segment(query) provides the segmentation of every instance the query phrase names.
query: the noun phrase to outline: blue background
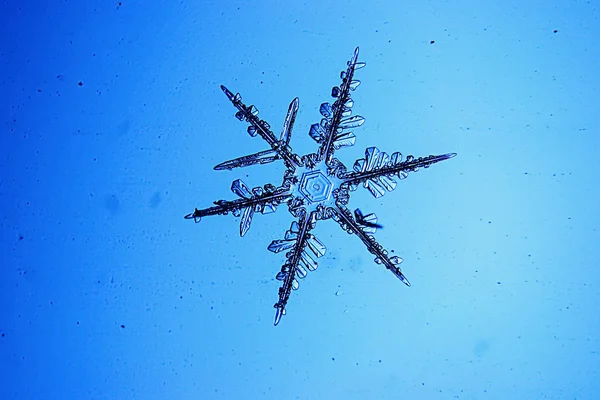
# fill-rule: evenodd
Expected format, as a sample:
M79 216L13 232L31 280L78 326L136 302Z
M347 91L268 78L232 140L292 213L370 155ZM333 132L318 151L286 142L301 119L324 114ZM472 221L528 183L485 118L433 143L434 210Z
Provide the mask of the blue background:
M238 1L124 2L1 2L0 55L0 204L0 399L593 399L600 389L599 162L600 20L596 1L315 2ZM414 286L407 288L374 261L357 238L343 233L333 221L320 222L314 232L329 249L289 302L288 313L276 328L272 324L278 285L274 278L285 258L265 250L271 240L280 238L293 220L284 206L273 215L257 215L247 236L239 238L238 217L211 217L196 225L182 216L219 199L233 199L230 182L241 177L250 187L282 181L282 163L231 171L212 171L219 162L267 148L259 139L248 136L219 87L220 83L241 94L278 133L290 100L301 98L292 144L299 155L316 150L307 129L321 118L318 112L357 44L367 67L356 72L362 84L353 95L355 112L368 120L356 131L357 145L336 153L348 167L370 146L417 156L457 152L458 157L411 175L393 192L377 200L363 189L353 193L349 207L377 213L383 226L377 240L404 258L403 271Z

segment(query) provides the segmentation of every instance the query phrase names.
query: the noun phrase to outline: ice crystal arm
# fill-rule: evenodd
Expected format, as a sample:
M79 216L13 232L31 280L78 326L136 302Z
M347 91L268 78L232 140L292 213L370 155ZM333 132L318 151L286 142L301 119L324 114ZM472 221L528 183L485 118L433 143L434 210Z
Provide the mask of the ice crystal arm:
M280 137L280 143L286 146L289 144L291 137L293 127L295 120L299 107L299 100L297 96L290 104L288 110L284 123Z
M317 155L316 163L324 160L329 164L335 151L340 148L354 145L355 139L355 134L346 130L361 126L364 122L364 118L360 116L351 116L353 103L350 92L356 89L361 82L357 80L353 80L355 70L364 67L365 63L357 62L359 48L357 47L354 52L352 57L348 63L347 70L341 72L342 84L338 87L333 87L331 95L336 99L333 105L329 103L323 103L320 108L320 112L323 117L320 123L312 125L309 134L320 146Z
M449 153L436 156L432 155L425 157L414 158L411 154L402 162L402 153L396 152L389 156L375 147L366 148L364 159L360 159L355 162L353 172L347 172L342 174L341 179L344 180L343 186L353 191L362 183L365 188L367 188L374 197L381 197L387 192L394 190L396 186L396 182L395 177L402 179L406 178L409 172L414 172L421 168L427 168L433 164L455 157L456 153Z
M366 229L357 222L353 217L351 212L343 205L337 202L336 208L332 208L333 214L333 219L337 221L343 229L350 234L357 235L367 248L375 257L376 264L382 264L407 286L411 285L398 266L403 260L397 256L388 257L388 251L379 244L372 234L373 230Z
M274 325L278 324L282 316L286 314L286 306L292 290L297 290L299 286L298 279L302 279L307 276L307 271L314 271L318 265L315 259L324 255L326 251L325 246L309 231L315 227L316 221L314 215L303 212L300 216L299 221L293 221L290 228L285 234L284 239L274 241L267 247L271 252L278 253L285 250L289 250L286 254L286 260L276 278L283 283L279 289L279 299L274 305L276 312Z
M223 169L231 170L235 168L248 166L256 164L266 164L274 161L281 158L277 152L273 150L266 150L250 155L244 156L221 163L214 167L215 170L225 170Z
M214 169L229 169L251 165L258 163L263 163L271 162L277 159L283 159L287 168L293 169L302 165L300 158L297 154L293 153L289 144L292 129L298 109L299 100L296 97L290 104L279 141L275 136L268 123L258 117L259 110L254 105L248 106L243 103L239 93L235 95L221 84L221 88L231 102L238 110L235 116L241 121L246 121L250 124L247 129L248 134L253 137L258 135L267 142L276 156L264 158L260 161L251 162L256 155L263 152L229 161L218 165Z
M230 212L235 216L241 216L240 227L240 236L244 236L249 229L255 212L259 212L265 214L274 212L278 205L288 200L290 196L289 191L285 187L276 188L272 185L268 184L263 187L256 187L251 190L239 179L232 182L231 190L241 198L231 201L221 200L215 201L215 206L200 210L196 209L193 213L188 214L183 218L192 219L196 222L200 221L202 217L214 215L225 215Z

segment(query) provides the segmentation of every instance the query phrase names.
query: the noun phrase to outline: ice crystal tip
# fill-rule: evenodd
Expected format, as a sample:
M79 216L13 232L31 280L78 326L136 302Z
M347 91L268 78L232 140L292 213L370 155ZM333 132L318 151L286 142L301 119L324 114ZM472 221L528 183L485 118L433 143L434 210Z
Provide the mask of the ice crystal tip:
M282 317L282 316L286 314L285 308L284 308L281 306L277 305L275 306L277 310L275 316L274 322L274 326L277 326L280 321Z
M220 85L221 90L223 91L230 100L232 100L234 97L233 93L223 85Z
M185 219L189 219L194 220L195 224L196 223L200 222L201 218L198 213L199 213L199 211L196 207L195 210L195 211L184 216Z
M249 231L254 215L274 212L279 205L286 205L293 218L290 229L286 231L282 239L273 240L267 249L274 253L284 253L286 259L275 279L280 283L274 321L276 326L286 313L286 307L291 295L299 286L298 280L303 279L319 265L316 260L326 254L326 246L311 233L318 221L333 219L342 230L357 237L374 256L376 264L383 265L407 286L412 286L398 266L403 260L398 256L389 256L389 252L374 237L375 230L381 227L375 214L363 214L358 208L352 213L347 207L352 192L362 186L377 198L395 189L397 181L406 178L409 173L441 161L455 157L456 153L416 158L410 155L403 161L399 151L389 155L374 147L366 148L365 157L356 160L351 171L336 156L338 150L354 145L356 137L350 130L362 126L365 118L354 114L352 108L354 104L351 94L361 82L353 75L366 64L358 60L359 50L358 45L347 63L347 69L340 73L341 82L331 88L331 96L336 99L333 103L323 102L319 108L321 121L310 126L309 136L316 141L319 147L316 151L301 156L293 152L290 140L299 105L298 97L290 103L279 139L274 135L266 121L259 119L257 107L244 105L240 94L232 92L223 85L219 86L237 110L236 118L247 123L246 130L251 137L260 137L269 145L266 149L229 160L217 165L214 169L232 169L282 160L286 168L281 185L277 187L271 184L252 188L239 179L232 181L231 190L237 199L231 201L223 200L214 201L215 206L187 214L185 218L199 222L202 217L214 215L233 215L240 218L239 232L242 237Z

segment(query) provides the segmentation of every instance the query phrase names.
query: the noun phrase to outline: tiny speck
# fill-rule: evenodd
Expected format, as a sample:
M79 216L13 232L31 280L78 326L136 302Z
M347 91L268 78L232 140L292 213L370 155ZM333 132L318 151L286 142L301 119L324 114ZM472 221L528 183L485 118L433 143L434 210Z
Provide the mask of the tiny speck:
M79 81L78 84L78 86L81 86L79 87L83 86L83 82L81 81Z
M435 42L436 41L432 40L431 39L430 44L434 44Z
M553 32L556 33L559 31L555 29Z
M333 360L331 361L335 361L335 358L334 357L330 358Z
M122 329L126 328L124 327L126 326L122 324L120 325Z
M496 283L499 285L502 283L499 281Z

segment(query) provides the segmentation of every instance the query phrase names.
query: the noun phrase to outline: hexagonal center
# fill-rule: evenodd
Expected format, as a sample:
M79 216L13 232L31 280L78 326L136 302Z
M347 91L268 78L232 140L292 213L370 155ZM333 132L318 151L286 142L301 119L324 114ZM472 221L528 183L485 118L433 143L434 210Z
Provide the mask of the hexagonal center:
M311 202L320 202L328 199L332 191L332 183L319 171L311 171L303 174L301 180L299 187L299 191L303 194L306 199Z

